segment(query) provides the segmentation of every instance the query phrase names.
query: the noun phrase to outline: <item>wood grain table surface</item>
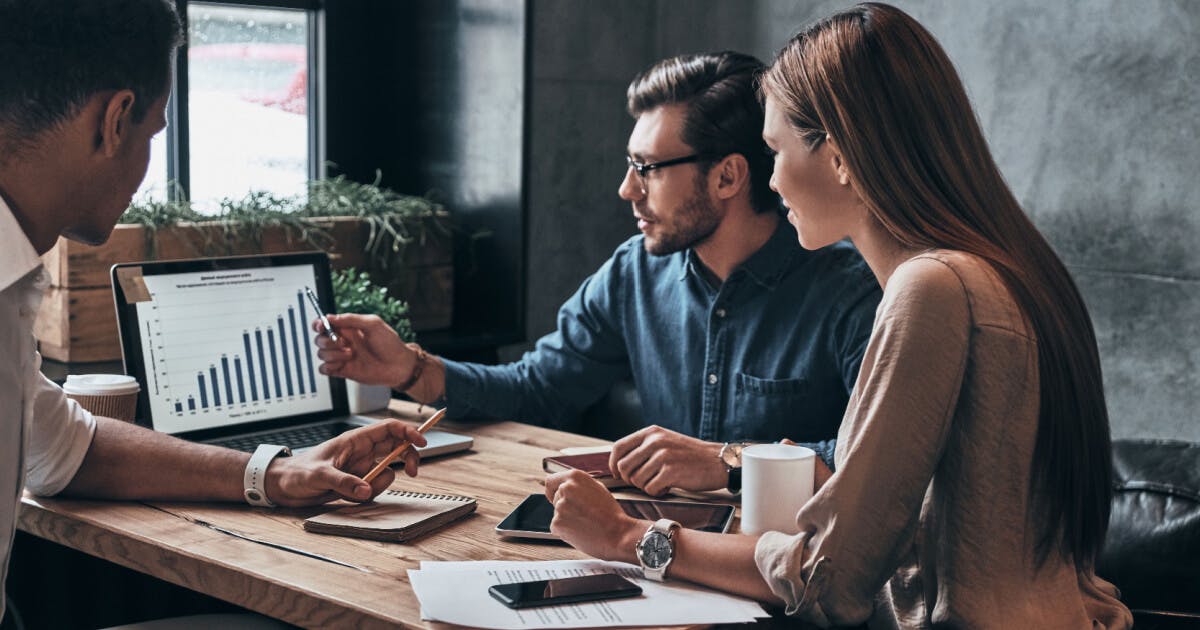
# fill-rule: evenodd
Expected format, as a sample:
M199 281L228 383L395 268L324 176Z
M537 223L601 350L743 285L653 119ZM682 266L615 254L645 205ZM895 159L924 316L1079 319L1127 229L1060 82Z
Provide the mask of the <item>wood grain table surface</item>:
M583 559L587 556L564 544L551 541L523 541L498 537L492 529L529 494L543 491L541 460L565 447L604 445L604 440L513 422L459 423L447 420L439 428L470 435L476 440L472 450L424 461L416 479L400 474L392 489L467 495L479 501L476 513L410 543L396 544L306 533L302 528L303 519L331 508L275 509L229 504L95 501L23 497L17 526L26 532L167 581L300 626L318 628L437 627L443 625L421 621L419 606L406 574L422 561ZM395 399L389 411L393 417L417 423L433 410ZM311 552L347 566L247 541L207 526L203 523L267 542Z

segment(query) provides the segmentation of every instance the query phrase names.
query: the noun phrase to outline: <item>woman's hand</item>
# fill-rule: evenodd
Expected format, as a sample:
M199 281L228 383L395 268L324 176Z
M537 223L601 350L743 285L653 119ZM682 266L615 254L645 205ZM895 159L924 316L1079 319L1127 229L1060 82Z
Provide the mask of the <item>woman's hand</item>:
M577 549L597 558L638 563L633 547L648 527L650 523L633 519L623 511L607 488L581 470L569 470L546 477L546 497L554 505L555 513L550 526L551 532Z

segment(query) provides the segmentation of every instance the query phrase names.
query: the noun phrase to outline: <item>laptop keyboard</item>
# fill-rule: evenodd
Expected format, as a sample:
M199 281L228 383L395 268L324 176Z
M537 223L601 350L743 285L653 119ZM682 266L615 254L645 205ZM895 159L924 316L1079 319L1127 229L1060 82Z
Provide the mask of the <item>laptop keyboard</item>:
M259 444L273 444L287 446L292 449L311 447L359 426L346 423L335 422L308 426L285 429L277 431L211 441L210 443L232 449L247 452L254 452Z

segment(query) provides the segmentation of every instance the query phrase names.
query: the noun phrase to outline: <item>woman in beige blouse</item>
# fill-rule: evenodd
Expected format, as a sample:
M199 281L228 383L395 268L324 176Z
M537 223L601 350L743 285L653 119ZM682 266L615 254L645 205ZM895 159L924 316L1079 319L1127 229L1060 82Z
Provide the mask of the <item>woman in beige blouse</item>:
M776 155L772 187L781 194L802 246L814 250L849 236L885 288L868 349L838 437L836 472L796 515L801 534L746 536L679 530L667 575L784 605L788 613L822 625L860 624L882 627L1035 628L1127 628L1133 621L1112 587L1092 570L1107 528L1111 470L1109 430L1095 339L1083 301L1064 266L1018 205L994 163L959 78L939 44L920 24L893 6L867 3L824 19L792 38L763 78L766 113L764 137ZM557 509L551 529L576 547L598 557L637 563L634 548L650 524L625 516L602 485L578 472L551 476L545 490Z

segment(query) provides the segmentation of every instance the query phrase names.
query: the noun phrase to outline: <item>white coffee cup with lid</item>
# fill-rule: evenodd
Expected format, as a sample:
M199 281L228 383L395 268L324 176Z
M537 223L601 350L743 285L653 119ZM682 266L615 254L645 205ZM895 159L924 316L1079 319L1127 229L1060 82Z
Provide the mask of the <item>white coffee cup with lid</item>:
M135 419L138 396L140 387L136 379L130 376L110 374L90 374L86 375L68 375L62 389L67 397L77 401L83 408L95 414L130 422Z

